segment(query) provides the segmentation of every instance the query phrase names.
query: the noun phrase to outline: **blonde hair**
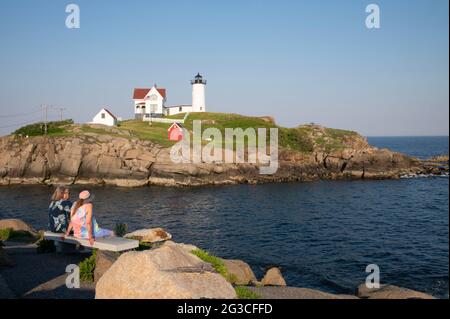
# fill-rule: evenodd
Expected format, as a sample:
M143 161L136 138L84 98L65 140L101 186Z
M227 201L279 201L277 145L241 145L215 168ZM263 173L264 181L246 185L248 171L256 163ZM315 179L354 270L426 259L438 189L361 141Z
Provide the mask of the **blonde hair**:
M57 201L62 199L66 190L70 190L69 189L68 187L61 186L57 186L51 198L52 201Z

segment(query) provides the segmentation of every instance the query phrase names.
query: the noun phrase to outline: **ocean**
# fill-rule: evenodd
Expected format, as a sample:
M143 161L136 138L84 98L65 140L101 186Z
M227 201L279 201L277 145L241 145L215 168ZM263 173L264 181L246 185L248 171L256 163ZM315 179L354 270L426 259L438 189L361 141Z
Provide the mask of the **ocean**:
M113 228L116 223L126 223L131 231L139 228L162 227L172 234L175 241L193 244L221 257L243 260L250 264L259 280L269 266L279 266L289 286L319 289L334 293L354 293L356 287L365 281L367 264L378 264L382 284L392 284L425 292L441 298L449 298L449 177L422 177L409 179L377 181L320 181L316 182L186 188L147 187L134 189L111 187L90 187L96 196L95 215L101 226ZM0 218L20 218L39 229L45 229L47 220L47 208L52 189L43 186L0 187ZM423 158L448 153L449 137L370 137L368 142L380 148L384 147L416 157ZM78 186L73 186L72 196L82 189Z

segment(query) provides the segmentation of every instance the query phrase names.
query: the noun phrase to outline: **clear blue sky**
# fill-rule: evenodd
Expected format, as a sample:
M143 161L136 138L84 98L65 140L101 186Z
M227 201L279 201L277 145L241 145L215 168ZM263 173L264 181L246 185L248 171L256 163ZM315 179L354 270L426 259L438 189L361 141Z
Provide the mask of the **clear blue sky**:
M108 106L112 112L124 118L133 117L132 92L134 87L149 87L155 83L167 89L168 104L191 103L190 79L199 71L208 79L206 102L208 111L274 116L279 124L291 127L305 123L314 122L331 127L355 130L365 135L449 135L449 6L447 0L399 0L377 1L373 0L267 1L258 0L188 1L129 1L83 0L71 1L45 0L0 0L0 134L10 133L16 124L42 118L41 112L12 118L3 116L36 111L42 103L67 108L67 116L78 122L89 121L102 106ZM372 2L381 7L381 29L371 31L365 27L365 7ZM81 11L81 28L73 31L65 27L65 6L70 3L79 4ZM58 113L52 110L51 117L56 120Z

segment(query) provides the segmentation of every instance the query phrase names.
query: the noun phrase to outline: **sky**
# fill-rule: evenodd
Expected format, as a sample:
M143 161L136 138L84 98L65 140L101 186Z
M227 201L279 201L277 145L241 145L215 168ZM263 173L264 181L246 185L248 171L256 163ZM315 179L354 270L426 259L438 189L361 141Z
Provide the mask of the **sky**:
M103 106L124 119L134 117L132 94L135 87L150 87L154 84L167 89L167 105L191 104L191 80L198 71L208 80L206 88L206 109L212 112L230 112L254 116L273 116L279 125L290 127L312 122L329 127L353 130L367 136L396 136L449 135L449 2L445 0L291 0L270 1L258 0L187 1L91 0L0 0L0 135L7 134L23 124L44 119L41 104L52 105L48 119L57 120L61 114L58 108L64 108L63 116L80 123L89 121ZM64 11L70 2L80 7L80 29L67 29L65 22L68 14ZM380 29L366 28L366 6L373 3L380 7Z

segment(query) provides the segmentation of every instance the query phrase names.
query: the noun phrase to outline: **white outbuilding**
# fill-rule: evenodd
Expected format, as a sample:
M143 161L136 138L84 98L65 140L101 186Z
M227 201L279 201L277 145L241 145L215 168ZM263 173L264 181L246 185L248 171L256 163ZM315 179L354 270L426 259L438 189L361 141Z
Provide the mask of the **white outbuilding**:
M106 108L102 108L96 115L93 119L92 124L100 124L109 126L113 126L117 125L117 117L108 110Z

